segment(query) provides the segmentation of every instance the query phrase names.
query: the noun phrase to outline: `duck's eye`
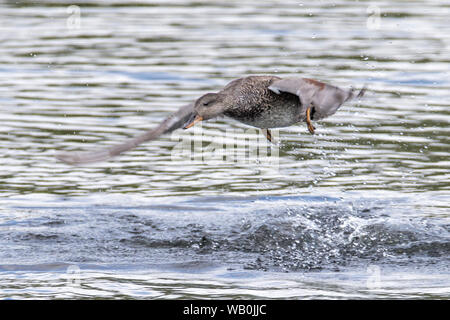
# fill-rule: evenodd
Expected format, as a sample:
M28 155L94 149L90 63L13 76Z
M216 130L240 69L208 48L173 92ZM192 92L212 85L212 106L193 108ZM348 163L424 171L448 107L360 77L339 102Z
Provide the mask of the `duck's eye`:
M203 101L203 106L208 106L210 102L209 101L205 101L204 103Z

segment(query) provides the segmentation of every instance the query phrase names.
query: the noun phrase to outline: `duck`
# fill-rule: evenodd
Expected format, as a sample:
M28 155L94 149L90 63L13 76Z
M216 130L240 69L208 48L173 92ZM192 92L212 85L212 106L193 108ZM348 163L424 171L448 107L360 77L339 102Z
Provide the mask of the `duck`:
M193 102L183 106L169 116L158 125L142 134L106 149L99 150L72 152L60 152L55 155L57 159L67 164L74 165L104 161L119 155L144 143L181 128L188 129L200 122L223 116L236 120L247 125L261 129L261 131L269 141L274 142L270 129L287 127L304 122L310 134L314 134L316 129L311 121L321 120L332 115L346 102L355 98L354 89L343 89L311 78L291 77L283 78L272 75L256 75L239 78L231 81L221 91L206 93ZM363 87L355 97L360 99L364 94L367 88Z

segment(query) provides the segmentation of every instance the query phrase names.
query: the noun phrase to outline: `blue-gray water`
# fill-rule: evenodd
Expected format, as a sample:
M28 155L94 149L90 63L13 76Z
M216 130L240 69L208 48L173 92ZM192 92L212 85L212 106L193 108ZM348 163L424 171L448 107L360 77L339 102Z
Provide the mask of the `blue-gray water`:
M450 5L439 1L396 2L326 1L311 3L296 1L54 1L4 1L0 3L0 213L0 298L450 298L450 151L449 144L450 58ZM54 160L54 151L87 149L116 143L152 127L170 113L204 93L216 91L232 79L251 74L310 77L344 87L370 88L363 100L348 103L332 117L316 124L317 134L312 137L303 124L274 132L280 142L275 164L210 158L206 161L193 161L179 152L180 141L235 139L237 153L245 149L249 127L228 119L212 120L193 130L180 131L141 146L112 161L80 167L67 166Z

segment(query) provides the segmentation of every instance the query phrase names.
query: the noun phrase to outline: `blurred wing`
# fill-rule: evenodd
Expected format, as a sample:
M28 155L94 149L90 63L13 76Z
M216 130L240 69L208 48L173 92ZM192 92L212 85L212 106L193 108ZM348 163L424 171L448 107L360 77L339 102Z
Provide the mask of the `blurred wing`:
M301 114L303 115L306 113L306 109L311 106L312 99L318 89L318 85L315 83L319 83L322 85L326 85L314 80L311 82L303 78L286 78L280 80L274 81L268 88L277 94L281 92L285 92L290 93L295 95L299 98L301 105Z
M116 156L133 148L145 142L157 139L161 134L169 133L179 128L183 127L186 122L194 115L194 104L192 103L182 107L176 112L171 115L162 122L156 127L138 136L128 140L118 145L106 149L95 151L73 152L64 152L56 154L56 158L68 164L74 165L88 163L103 161Z
M307 108L314 107L314 120L319 120L334 114L341 105L346 101L353 98L353 90L346 90L308 78L286 78L274 82L269 88L269 89L278 94L281 92L286 92L294 94L298 96L302 105L301 106L301 115L305 114ZM359 98L364 94L365 88L356 96Z

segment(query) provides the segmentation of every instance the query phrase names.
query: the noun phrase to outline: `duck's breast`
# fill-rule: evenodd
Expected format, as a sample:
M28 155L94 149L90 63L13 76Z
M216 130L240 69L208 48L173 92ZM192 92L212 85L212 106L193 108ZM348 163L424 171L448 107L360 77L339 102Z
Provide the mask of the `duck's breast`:
M271 128L288 127L302 120L303 118L300 112L301 109L299 99L293 95L285 93L277 95L269 90L266 92L257 99L247 99L246 103L241 103L225 113L225 115L251 126L262 128Z

